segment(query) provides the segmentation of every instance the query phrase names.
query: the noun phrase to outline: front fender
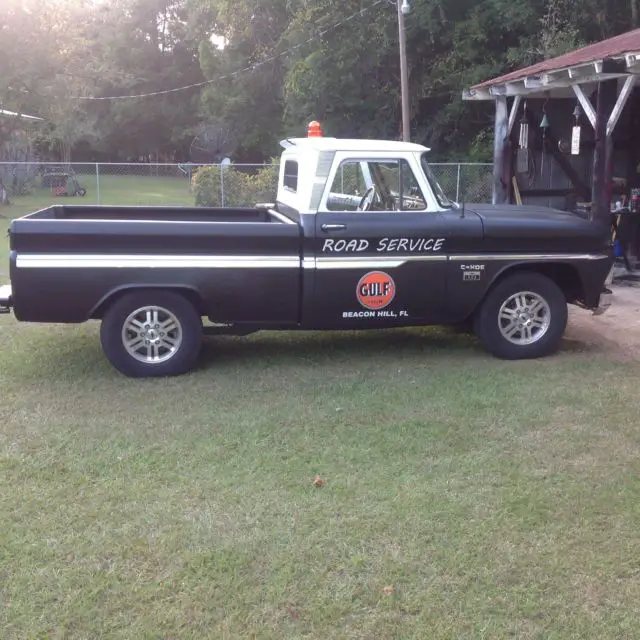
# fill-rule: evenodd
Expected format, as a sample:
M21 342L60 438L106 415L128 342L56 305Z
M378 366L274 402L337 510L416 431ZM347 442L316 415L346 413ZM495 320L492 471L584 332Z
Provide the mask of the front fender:
M579 303L590 308L596 308L613 260L605 255L568 256L504 257L499 256L489 258L476 256L471 259L463 258L451 259L448 264L447 281L447 297L449 301L449 314L453 322L461 322L472 315L492 288L507 275L517 271L528 270L544 274L558 284L570 303Z

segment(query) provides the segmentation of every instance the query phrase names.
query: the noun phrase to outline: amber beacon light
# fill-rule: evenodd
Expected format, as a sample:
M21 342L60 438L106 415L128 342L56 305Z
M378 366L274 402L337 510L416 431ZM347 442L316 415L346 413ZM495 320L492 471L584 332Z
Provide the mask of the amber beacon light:
M323 134L320 123L316 121L311 121L308 126L308 137L322 137Z

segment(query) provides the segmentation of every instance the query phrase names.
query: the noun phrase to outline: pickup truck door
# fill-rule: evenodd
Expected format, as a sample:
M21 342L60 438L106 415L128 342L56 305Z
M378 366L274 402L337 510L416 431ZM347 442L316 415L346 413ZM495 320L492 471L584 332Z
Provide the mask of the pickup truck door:
M435 322L444 317L447 265L447 220L425 182L418 162L401 156L376 160L352 158L336 161L326 183L332 187L326 190L315 216L314 237L312 242L315 271L314 292L303 318L303 324L317 328L354 328L407 325Z

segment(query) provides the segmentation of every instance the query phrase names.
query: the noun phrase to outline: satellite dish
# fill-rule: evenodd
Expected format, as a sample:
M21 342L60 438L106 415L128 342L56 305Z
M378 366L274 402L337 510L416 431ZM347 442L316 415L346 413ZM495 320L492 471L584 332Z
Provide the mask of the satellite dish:
M231 160L229 157L226 157L221 161L221 165L227 167L225 166L229 166L231 164Z
M229 127L221 123L215 121L202 127L193 140L190 147L190 161L197 164L220 163L222 158L224 158L233 152L236 147L235 137Z

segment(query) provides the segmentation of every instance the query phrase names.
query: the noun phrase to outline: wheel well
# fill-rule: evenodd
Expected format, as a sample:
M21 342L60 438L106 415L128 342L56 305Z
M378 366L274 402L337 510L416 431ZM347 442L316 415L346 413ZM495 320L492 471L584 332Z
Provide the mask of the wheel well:
M132 286L119 289L108 294L92 311L90 315L90 319L102 319L107 309L123 296L133 292L150 291L154 290L171 291L179 294L186 298L194 307L200 316L205 315L204 308L204 303L198 292L186 286L150 286Z
M573 265L562 263L535 263L533 264L526 264L516 265L503 271L493 283L494 286L505 278L519 272L532 272L541 274L547 277L556 283L563 292L568 303L584 299L584 286L578 271Z

